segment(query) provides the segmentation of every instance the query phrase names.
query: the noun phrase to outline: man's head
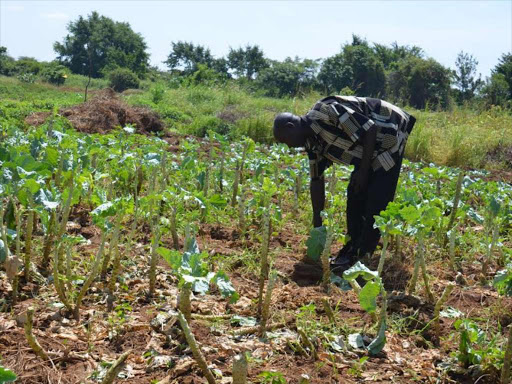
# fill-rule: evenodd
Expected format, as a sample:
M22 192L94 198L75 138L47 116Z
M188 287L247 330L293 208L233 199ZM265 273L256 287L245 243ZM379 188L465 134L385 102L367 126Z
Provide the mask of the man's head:
M274 136L277 142L286 144L290 147L304 147L308 133L307 129L302 122L300 117L287 112L281 113L276 116L274 121L273 130Z

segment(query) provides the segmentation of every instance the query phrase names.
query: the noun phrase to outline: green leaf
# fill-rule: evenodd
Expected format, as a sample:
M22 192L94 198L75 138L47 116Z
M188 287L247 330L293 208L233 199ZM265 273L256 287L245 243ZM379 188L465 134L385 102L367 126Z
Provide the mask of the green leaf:
M7 253L5 245L3 241L4 240L0 240L0 263L1 263L5 262L7 255Z
M368 280L372 280L378 277L378 273L376 271L372 271L359 261L343 273L343 276L345 280L354 280L358 277L360 276L364 279L368 281Z
M371 313L375 312L376 308L377 308L376 299L380 292L380 284L373 281L368 281L361 290L359 294L359 299L361 307L367 312Z
M177 270L181 267L182 261L182 256L180 252L176 250L171 250L164 247L159 247L156 251L170 266L173 270Z
M478 224L482 224L484 222L484 218L477 212L472 208L469 208L468 212L467 212L469 217L475 222Z
M457 309L452 307L447 307L447 308L441 311L440 312L439 316L443 318L459 318L464 316L464 313L463 313Z
M222 208L226 206L227 204L227 200L220 195L218 194L214 194L208 200L210 204L218 208Z
M307 251L307 257L313 260L318 261L324 248L326 239L326 235L327 231L325 226L313 228L310 232L310 238L306 241Z
M234 315L230 320L231 325L236 326L244 326L248 327L255 326L257 322L256 318L252 317L247 317L236 315Z
M0 384L4 383L9 382L15 381L17 378L16 374L12 371L0 365Z
M364 344L363 339L361 334L357 333L353 334L350 334L348 337L348 343L351 347L355 349L359 349L364 348Z
M33 195L39 191L40 187L39 183L37 183L37 181L33 179L26 179L23 186L30 191L31 194Z
M59 204L59 202L50 200L51 196L50 190L45 192L45 189L40 189L36 195L35 194L35 199L34 199L36 203L42 205L45 209L49 210L53 210L57 208Z
M419 210L415 207L411 205L408 205L400 210L400 214L403 218L406 221L411 224L415 222L420 218L420 214Z
M490 210L493 215L493 216L497 216L499 214L501 207L500 203L498 202L494 196L492 196L490 201L489 206Z
M93 217L99 217L103 218L115 215L116 212L114 204L111 202L107 202L103 204L102 204L93 210L91 213Z
M230 303L234 303L238 300L239 296L231 282L228 277L223 271L219 271L215 276L213 281L217 286L223 297L230 297Z
M384 347L386 343L386 334L385 334L387 326L385 321L383 321L380 326L379 332L378 333L375 339L369 344L368 348L369 354L373 356L376 355L381 352Z

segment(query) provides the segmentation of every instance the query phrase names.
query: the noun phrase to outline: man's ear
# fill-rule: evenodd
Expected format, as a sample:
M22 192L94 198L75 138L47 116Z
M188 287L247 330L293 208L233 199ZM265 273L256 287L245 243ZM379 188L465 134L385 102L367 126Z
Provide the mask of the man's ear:
M289 121L290 122L287 122L285 126L288 131L287 133L289 133L295 128L295 124L293 122Z

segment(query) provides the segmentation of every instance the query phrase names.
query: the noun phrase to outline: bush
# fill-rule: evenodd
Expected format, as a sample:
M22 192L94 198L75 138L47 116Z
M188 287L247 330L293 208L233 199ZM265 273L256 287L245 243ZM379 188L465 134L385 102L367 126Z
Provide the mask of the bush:
M25 83L29 83L31 84L35 82L35 75L31 73L24 73L17 76L18 80Z
M67 76L65 67L56 63L51 63L42 69L41 76L42 80L51 84L58 85L63 85L66 80Z
M122 92L127 89L134 89L139 88L140 83L139 79L135 73L128 69L124 68L119 68L112 71L108 74L109 82L110 87L114 89L117 92Z
M186 127L186 132L201 137L206 136L207 131L211 130L222 135L225 135L229 132L230 128L229 124L214 116L200 116L194 120L191 124Z

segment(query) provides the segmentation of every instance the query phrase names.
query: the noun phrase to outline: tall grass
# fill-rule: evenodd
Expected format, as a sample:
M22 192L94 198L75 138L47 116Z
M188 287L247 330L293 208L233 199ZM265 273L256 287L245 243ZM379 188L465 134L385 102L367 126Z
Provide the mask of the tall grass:
M153 83L147 80L145 89L134 92L127 91L122 95L128 103L148 106L158 111L169 130L203 136L210 129L231 138L247 136L261 142L272 142L272 122L277 113L287 111L300 115L305 114L323 94L312 93L302 97L281 99L260 96L234 83L216 86L186 86L170 87L163 81ZM406 157L411 160L458 166L481 168L505 168L511 166L499 153L512 149L512 111L495 107L489 110L480 110L467 106L455 107L448 111L415 110L408 107L403 108L416 117L417 121L406 148ZM85 76L71 75L64 86L58 87L43 83L27 84L15 79L0 76L0 113L6 108L19 108L19 115L25 115L31 111L50 110L55 107L83 102L83 89L87 80ZM97 89L108 85L105 80L94 79L91 87ZM156 87L164 89L157 99L151 90Z

